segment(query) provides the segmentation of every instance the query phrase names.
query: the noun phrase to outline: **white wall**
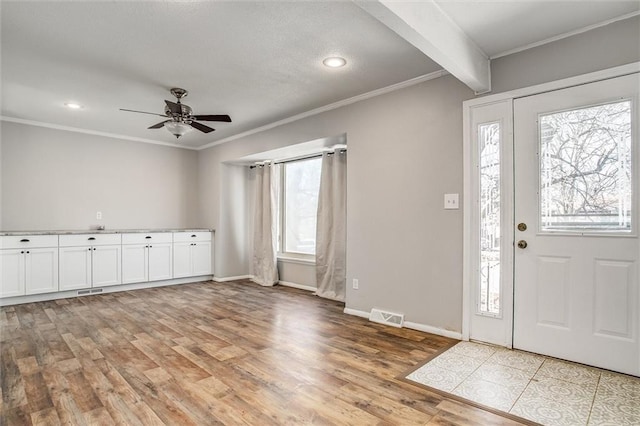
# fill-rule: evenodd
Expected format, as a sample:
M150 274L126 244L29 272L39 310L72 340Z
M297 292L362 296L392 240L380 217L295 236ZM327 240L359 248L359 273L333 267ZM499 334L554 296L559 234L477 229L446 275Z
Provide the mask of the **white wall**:
M2 122L1 184L2 188L2 220L0 230L13 230L87 229L100 223L109 228L177 228L197 226L197 151L147 144L8 122ZM96 211L102 211L102 222L96 220Z

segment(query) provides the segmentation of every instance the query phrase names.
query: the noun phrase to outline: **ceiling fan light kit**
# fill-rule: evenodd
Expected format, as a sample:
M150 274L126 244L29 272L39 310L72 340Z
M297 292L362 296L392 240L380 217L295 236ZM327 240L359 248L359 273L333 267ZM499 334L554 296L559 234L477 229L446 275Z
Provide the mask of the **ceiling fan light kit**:
M164 127L177 138L179 138L193 129L206 133L216 130L197 121L208 121L231 122L231 118L227 115L193 115L192 108L181 103L181 98L188 96L188 91L180 88L173 88L169 91L176 97L177 102L165 100L164 115L160 114L124 109L120 109L123 111L156 115L169 118L169 119L151 126L147 129L157 129Z
M164 127L172 134L178 138L189 132L194 129L188 124L183 122L170 121L164 122Z

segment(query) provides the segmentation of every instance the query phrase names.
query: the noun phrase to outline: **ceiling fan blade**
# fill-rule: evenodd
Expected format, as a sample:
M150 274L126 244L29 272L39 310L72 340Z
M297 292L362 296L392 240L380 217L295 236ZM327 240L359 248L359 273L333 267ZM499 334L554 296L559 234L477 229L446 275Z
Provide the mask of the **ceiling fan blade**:
M195 122L191 122L191 126L196 129L202 132L207 133L214 131L215 129L212 128L202 124Z
M155 129L162 128L166 122L170 121L172 120L165 120L165 121L158 123L152 126L148 127L148 129Z
M180 115L181 117L182 113L182 109L181 105L171 101L165 100L165 102L172 114Z
M148 112L134 110L126 109L122 109L122 108L119 110L128 112L141 113L146 114L159 116L163 117L167 117L166 116L165 114L161 114Z
M232 121L229 115L196 115L195 114L194 119L201 121L213 121L226 122L230 122Z

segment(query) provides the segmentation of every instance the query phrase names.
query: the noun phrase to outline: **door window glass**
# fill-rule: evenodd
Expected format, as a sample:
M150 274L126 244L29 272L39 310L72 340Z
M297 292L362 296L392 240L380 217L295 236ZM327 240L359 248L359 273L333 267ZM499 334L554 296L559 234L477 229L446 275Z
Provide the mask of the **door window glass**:
M540 222L542 231L630 232L632 213L632 158L631 101L624 101L541 115L539 119L540 163Z
M500 201L501 179L500 170L501 166L500 149L500 123L495 122L478 125L478 129L480 177L480 273L478 309L479 313L494 315L500 315L500 239L501 205Z

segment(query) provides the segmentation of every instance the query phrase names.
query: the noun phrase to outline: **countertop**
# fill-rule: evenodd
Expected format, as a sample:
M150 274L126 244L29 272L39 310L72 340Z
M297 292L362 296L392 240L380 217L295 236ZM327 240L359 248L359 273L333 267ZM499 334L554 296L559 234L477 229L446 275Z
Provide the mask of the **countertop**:
M112 229L98 230L94 229L82 230L52 230L30 231L0 231L0 236L32 235L62 235L85 234L111 234L134 233L147 233L170 232L216 232L212 229L198 228L185 228L183 229Z

